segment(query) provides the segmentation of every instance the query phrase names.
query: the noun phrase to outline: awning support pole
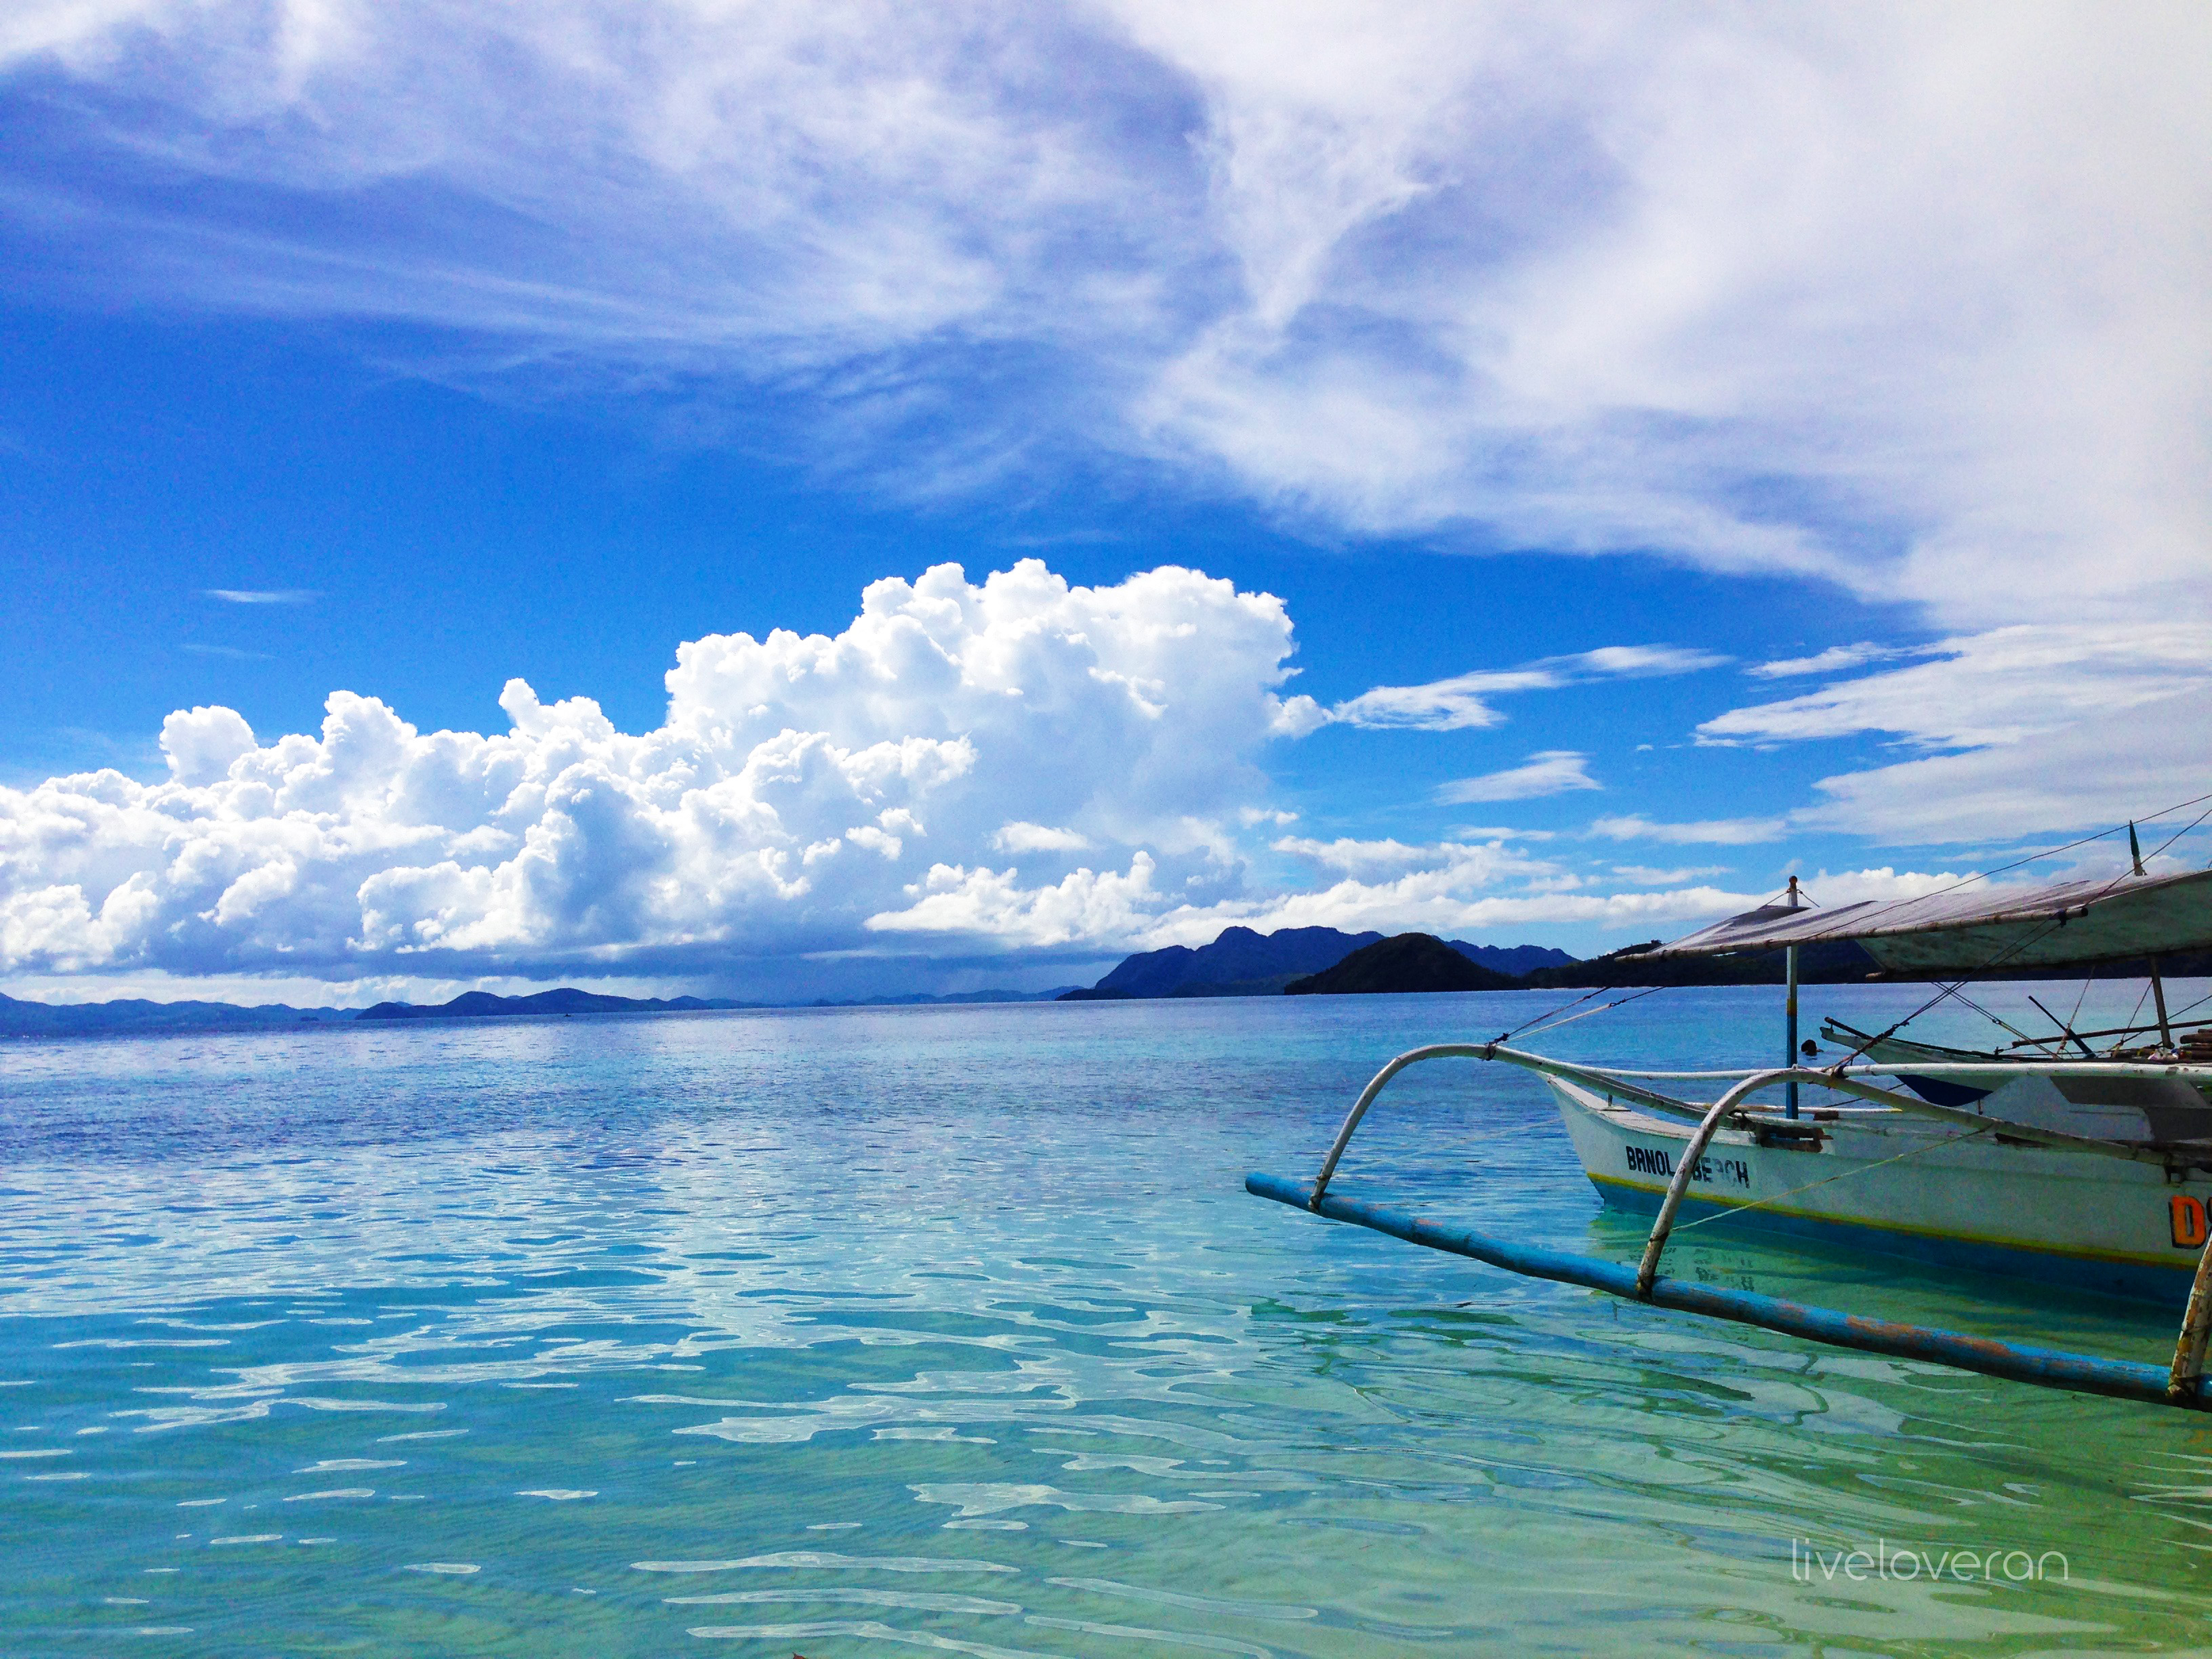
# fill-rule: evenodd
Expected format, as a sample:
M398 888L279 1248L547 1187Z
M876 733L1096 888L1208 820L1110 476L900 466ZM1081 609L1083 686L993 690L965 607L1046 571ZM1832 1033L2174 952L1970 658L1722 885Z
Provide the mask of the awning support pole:
M2148 958L2150 982L2162 1050L2172 1051L2174 1047L2163 988L2160 959L2155 954ZM2135 823L2130 821L2128 827L2133 873L2139 878L2145 874Z
M1798 947L1793 944L1785 948L1786 999L1785 1003L1785 1053L1783 1063L1785 1067L1796 1068L1799 1061L1799 965ZM1793 1080L1787 1085L1784 1115L1792 1121L1799 1117L1798 1085ZM1789 879L1788 898L1790 909L1800 908L1800 887L1798 877L1793 874Z

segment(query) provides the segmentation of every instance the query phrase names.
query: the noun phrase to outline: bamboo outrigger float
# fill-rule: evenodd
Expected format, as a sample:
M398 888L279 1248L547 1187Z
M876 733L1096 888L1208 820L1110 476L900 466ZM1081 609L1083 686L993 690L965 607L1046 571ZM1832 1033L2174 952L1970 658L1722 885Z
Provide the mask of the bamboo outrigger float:
M1632 960L1784 950L1786 1061L1772 1068L1683 1072L1631 1071L1553 1059L1496 1042L1430 1045L1395 1057L1365 1086L1312 1181L1250 1175L1252 1194L1513 1271L1836 1345L2047 1386L2199 1410L2212 1409L2205 1374L2212 1292L2212 1022L2178 1039L2158 968L2161 955L2212 947L2212 871L2146 876L2138 854L2132 873L2111 880L1965 892L1826 910L1804 907L1794 877L1785 902L1762 907ZM1552 1090L1585 1171L1609 1206L1656 1212L1640 1261L1635 1266L1520 1244L1338 1195L1330 1188L1348 1145L1382 1088L1407 1066L1449 1057L1504 1062L1536 1073ZM2183 1321L2171 1363L2163 1366L2024 1346L1844 1313L1661 1275L1665 1247L1686 1210L1709 1220L1730 1214L1784 1233L1839 1240L1893 1257L2022 1275L2182 1306ZM2086 1034L2051 1015L2059 1034L1983 1053L1908 1042L1889 1030L1872 1036L1830 1022L1822 1034L1849 1051L1826 1066L1804 1063L1819 1045L1797 1042L1797 954L1802 944L1855 939L1883 969L1956 981L1917 1012L1991 969L2148 958L2156 1024ZM1720 1091L1708 1103L1679 1097L1674 1087L1703 1084ZM1753 1102L1779 1090L1779 1108ZM1800 1091L1826 1097L1808 1109Z

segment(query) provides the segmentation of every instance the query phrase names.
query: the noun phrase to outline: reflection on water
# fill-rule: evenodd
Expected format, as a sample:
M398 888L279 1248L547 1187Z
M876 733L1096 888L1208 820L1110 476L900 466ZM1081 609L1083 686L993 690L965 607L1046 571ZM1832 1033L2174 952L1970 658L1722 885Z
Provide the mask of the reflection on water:
M2212 1530L2212 1441L2200 1420L1832 1351L1498 1273L1247 1198L1247 1168L1306 1170L1374 1065L1418 1041L1504 1028L1545 1003L1514 995L860 1012L477 1025L8 1046L0 1124L0 1649L26 1652L732 1653L1346 1654L1684 1650L1921 1653L2201 1650L2212 1643L2203 1564ZM1642 1226L1598 1212L1538 1085L1518 1073L1439 1065L1395 1085L1348 1162L1345 1183L1533 1241L1626 1257ZM2113 1306L1911 1277L1881 1261L1787 1250L1711 1227L1686 1237L1669 1271L1772 1294L2150 1359L2171 1340L2160 1318ZM1763 1060L1769 991L1658 997L1559 1033L1560 1051L1665 1063ZM2065 1576L2032 1582L1804 1575L1792 1549L2062 1551ZM1912 1006L1912 988L1841 988L1807 1000L1863 1025Z

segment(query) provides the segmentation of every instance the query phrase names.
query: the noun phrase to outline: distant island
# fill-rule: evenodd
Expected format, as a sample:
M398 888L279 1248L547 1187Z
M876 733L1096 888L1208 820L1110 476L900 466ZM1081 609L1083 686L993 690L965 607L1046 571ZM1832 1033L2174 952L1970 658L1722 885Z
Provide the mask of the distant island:
M1327 927L1283 929L1267 935L1241 926L1227 928L1210 945L1194 948L1177 945L1130 956L1091 988L1068 992L1060 1000L1072 1001L1282 994L1294 981L1332 969L1355 952L1386 941L1379 931L1348 933ZM1440 940L1442 946L1489 973L1503 986L1518 986L1523 975L1543 969L1571 968L1577 959L1561 950L1527 945L1504 948Z
M1282 994L1297 981L1328 974L1356 953L1391 942L1377 931L1348 933L1327 927L1283 929L1267 935L1241 926L1227 928L1210 945L1199 947L1173 946L1130 956L1091 988L1068 992L1060 1000L1071 1001L1231 997ZM1406 986L1407 989L1517 988L1535 973L1571 971L1577 960L1562 950L1530 945L1499 948L1409 933L1398 938L1430 939L1439 950L1482 973L1482 983Z
M352 1018L361 1021L438 1019L612 1013L719 1011L764 1006L759 1004L685 996L674 999L635 999L592 993L565 987L524 996L507 997L483 992L465 993L441 1005L420 1005L395 1001L383 1002L357 1012Z
M655 1014L796 1007L832 1008L1018 1003L1054 1000L1071 988L1062 986L1035 994L998 989L940 994L914 994L875 999L781 1004L692 997L633 999L564 987L519 997L470 991L437 1006L389 1001L362 1009L262 1005L249 1006L199 1000L167 1003L136 999L78 1004L50 1004L0 995L0 1037L146 1034L268 1030L373 1022L399 1022L521 1017L562 1018L586 1014Z
M1266 936L1241 927L1227 929L1211 945L1194 949L1178 946L1130 956L1091 988L1066 993L1063 1001L1102 1001L1289 994L1357 994L1501 989L1542 989L1780 985L1785 975L1784 951L1652 961L1641 956L1662 941L1645 941L1586 961L1541 945L1481 946L1425 934L1346 933L1328 927L1287 929ZM1799 979L1806 985L1854 983L1887 977L1857 942L1845 940L1810 944L1800 949ZM2077 966L1989 970L1981 978L2033 980L2136 979L2147 976L2150 964L2136 960ZM2163 965L2168 977L2212 975L2212 951L2166 958Z
M470 991L436 1006L388 1001L363 1009L126 999L99 1003L52 1004L0 995L0 1037L262 1030L384 1022L686 1013L784 1008L820 1009L1462 991L1780 984L1784 973L1783 953L1652 962L1640 957L1656 939L1584 960L1553 947L1480 945L1421 933L1345 933L1325 926L1283 929L1267 934L1234 925L1202 947L1172 946L1130 955L1093 985L1026 993L1003 989L775 1003L692 997L629 998L564 987L518 997ZM1858 944L1844 941L1807 945L1800 952L1800 978L1804 984L1853 983L1882 976ZM2169 978L2212 975L2212 951L2166 958L2161 967ZM1984 972L1984 979L2081 979L2082 969L2039 968ZM2100 963L2086 972L2096 979L2144 977L2149 966L2136 961Z
M1467 948L1424 933L1407 933L1378 940L1355 951L1323 972L1292 981L1283 988L1290 995L1316 995L1429 993L1522 988L1524 980L1484 967L1466 954Z

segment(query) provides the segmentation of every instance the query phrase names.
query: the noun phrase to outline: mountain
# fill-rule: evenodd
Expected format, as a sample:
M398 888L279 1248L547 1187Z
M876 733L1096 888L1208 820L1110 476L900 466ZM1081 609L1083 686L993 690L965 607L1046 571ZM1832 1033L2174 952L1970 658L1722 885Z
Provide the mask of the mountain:
M1265 936L1242 926L1226 928L1212 944L1194 949L1180 945L1130 956L1090 989L1068 992L1062 1000L1117 1000L1277 994L1291 980L1330 968L1358 947L1382 939L1376 932L1350 935L1326 927L1285 929Z
M1472 961L1492 972L1517 977L1547 969L1564 969L1571 966L1578 959L1557 948L1525 945L1509 947L1479 945L1455 939L1443 942Z
M1178 945L1130 956L1092 988L1066 993L1061 1000L1127 1000L1173 997L1276 994L1293 980L1328 971L1359 949L1381 942L1385 936L1373 930L1354 934L1324 927L1284 929L1265 936L1243 926L1226 928L1212 944L1195 949ZM1563 951L1537 945L1480 946L1461 941L1439 942L1493 974L1516 975L1537 969L1564 969L1576 959Z
M1004 989L991 989L942 994L915 994L836 1001L823 998L805 1006L818 1008L855 1008L859 1007L1011 1004L1063 1000L1068 993L1079 988L1061 986L1041 992L1019 992Z
M401 1002L383 1002L354 1014L356 1020L400 1020L630 1012L696 1012L760 1006L763 1005L684 996L673 999L634 999L591 993L564 987L526 996L504 997L482 992L465 993L442 1005L421 1006Z
M1626 959L1660 943L1655 939L1565 967L1540 969L1526 976L1531 988L1781 984L1786 974L1782 951L1737 957L1670 959L1652 963ZM1800 951L1800 981L1806 984L1861 982L1869 976L1875 963L1855 941L1838 941L1804 945Z
M1407 933L1379 940L1353 951L1328 970L1291 982L1284 988L1290 995L1426 993L1520 988L1522 981L1479 965L1457 947L1430 934Z
M250 1007L203 1000L162 1003L134 998L94 1004L49 1004L15 999L0 993L0 1036L67 1036L114 1032L255 1029L343 1021L350 1018L350 1011L333 1008L297 1008L284 1005L264 1005Z

